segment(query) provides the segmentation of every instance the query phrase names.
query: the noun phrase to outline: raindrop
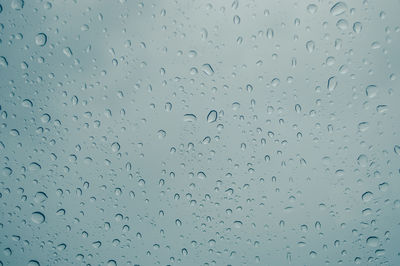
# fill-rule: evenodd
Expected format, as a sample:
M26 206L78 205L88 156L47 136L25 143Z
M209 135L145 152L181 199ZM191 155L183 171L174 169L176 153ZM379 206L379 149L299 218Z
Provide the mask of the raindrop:
M315 44L314 41L311 40L306 43L306 48L309 53L312 53L313 52L315 48Z
M27 265L28 266L40 266L40 263L36 260L30 260Z
M217 112L214 110L213 110L209 112L207 116L207 122L210 123L215 122L217 119Z
M28 108L34 107L33 106L33 105L32 101L28 100L30 99L25 99L24 101L23 99L22 106Z
M39 212L33 212L31 216L31 220L35 223L37 224L41 224L45 221L45 217L43 213Z
M373 196L373 193L369 191L365 192L362 196L362 200L365 202L368 202L372 200Z
M315 14L317 12L318 8L315 4L309 4L307 7L307 11L311 14Z
M347 10L347 5L343 2L338 2L332 6L330 10L331 15L338 16L346 12Z
M114 152L118 152L120 149L120 144L117 142L113 142L111 146L112 151Z
M235 15L233 18L234 25L235 24L240 24L241 19L240 18L238 15Z
M41 46L45 46L47 42L47 38L46 34L42 33L40 33L36 35L35 40L36 45Z
M11 3L11 8L15 10L22 10L24 6L24 1L22 0L12 0Z
M41 169L41 165L35 162L33 162L29 164L29 170L32 171L37 171Z
M210 64L203 64L202 66L202 70L206 75L210 76L214 74L214 71Z
M395 145L394 148L394 153L400 156L400 145Z
M67 57L71 57L72 56L72 52L70 48L69 47L65 47L63 50L63 52Z
M366 242L368 246L373 247L377 247L379 243L379 239L375 236L371 236L367 238Z
M197 118L194 114L185 114L184 117L184 121L187 122L194 122L198 119Z
M358 34L361 32L362 28L362 24L359 22L355 22L353 25L353 31Z
M328 80L327 87L329 91L333 91L336 88L338 83L336 78L334 75L332 78L331 76Z
M8 67L8 61L7 60L4 56L0 56L0 66L4 67Z

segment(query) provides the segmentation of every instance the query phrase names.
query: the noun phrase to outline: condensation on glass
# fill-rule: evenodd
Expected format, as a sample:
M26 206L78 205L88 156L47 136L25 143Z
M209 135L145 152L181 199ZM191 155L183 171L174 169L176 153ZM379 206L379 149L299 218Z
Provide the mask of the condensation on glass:
M120 265L400 265L400 103L400 32L399 1L348 0L320 1L200 1L72 0L54 1L2 0L0 7L0 265Z

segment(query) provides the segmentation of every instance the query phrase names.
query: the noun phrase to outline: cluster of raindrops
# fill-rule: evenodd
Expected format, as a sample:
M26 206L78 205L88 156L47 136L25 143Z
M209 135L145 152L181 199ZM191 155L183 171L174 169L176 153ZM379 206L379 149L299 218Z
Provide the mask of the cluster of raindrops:
M0 5L0 265L108 265L400 265L400 195L397 190L400 186L400 52L400 4L397 0L373 1L196 1L50 1L4 0Z

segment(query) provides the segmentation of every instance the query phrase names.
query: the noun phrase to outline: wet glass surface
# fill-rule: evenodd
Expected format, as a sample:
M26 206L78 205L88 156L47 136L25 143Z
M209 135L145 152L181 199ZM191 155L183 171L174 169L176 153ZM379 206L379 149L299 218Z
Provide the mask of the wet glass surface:
M0 265L274 265L400 265L400 171L400 32L399 1L241 1L148 1L112 0L76 1L2 0L0 8Z

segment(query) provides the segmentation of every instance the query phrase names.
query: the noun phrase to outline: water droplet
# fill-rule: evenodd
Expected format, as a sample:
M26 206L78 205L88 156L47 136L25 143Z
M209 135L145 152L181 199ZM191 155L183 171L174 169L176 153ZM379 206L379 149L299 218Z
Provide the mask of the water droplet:
M385 182L380 184L379 183L379 187L378 185L380 191L385 192L389 189L389 184Z
M343 19L341 19L337 21L336 26L339 30L343 30L341 31L347 30L348 26L348 24L347 20Z
M241 221L234 221L234 226L237 228L241 228L243 224Z
M313 52L315 48L315 44L314 41L311 40L306 43L306 48L309 53L312 53Z
M338 16L346 12L347 10L347 5L343 2L338 2L332 6L330 10L331 15Z
M362 31L362 24L359 22L355 22L353 25L353 31L358 34Z
M300 104L296 104L295 107L295 109L296 113L300 113L302 108L301 109L301 105Z
M169 102L168 101L165 105L165 109L168 113L169 112L172 110L172 104Z
M272 39L274 37L274 33L273 29L269 28L268 27L266 34L266 35L268 39Z
M202 71L209 76L213 75L214 73L214 71L210 64L203 64L202 67Z
M333 91L336 88L338 83L336 78L334 75L332 78L331 76L328 80L327 87L329 91Z
M47 35L43 33L40 33L36 35L35 40L36 45L41 46L45 46L47 42Z
M362 154L357 158L357 163L362 167L366 167L368 164L368 159L366 155Z
M395 145L394 148L394 153L400 156L400 145Z
M30 260L27 265L28 266L40 266L40 263L36 260Z
M28 99L24 99L26 100L23 100L22 105L24 107L29 108L33 107L33 103Z
M117 266L117 262L114 260L110 260L107 262L107 266Z
M72 50L68 47L66 47L63 49L63 53L68 57L71 57L73 53L72 54Z
M120 144L117 142L113 142L115 143L112 143L111 147L113 152L118 152L120 149Z
M28 167L30 171L37 171L41 169L41 165L35 162L33 162L29 164L29 167Z
M367 238L366 243L368 246L373 247L377 247L379 243L379 241L378 237L374 236L371 236Z
M194 122L198 119L197 118L194 114L185 114L184 117L184 121L187 122Z
M217 119L217 112L214 110L213 110L209 112L207 116L207 122L210 123L215 122Z
M12 169L8 167L4 167L2 171L2 175L5 176L9 176L13 173Z
M205 173L203 172L198 172L197 175L198 178L201 179L205 179L207 177Z
M180 219L176 219L175 222L176 225L178 226L182 226L182 223Z
M317 12L318 8L315 4L309 4L307 7L307 11L311 14L315 14Z
M34 201L37 203L41 203L47 200L48 197L47 196L44 192L37 192L34 197Z
M362 122L358 124L358 128L360 131L361 132L366 132L364 131L368 130L369 126L369 123L367 122Z
M44 123L48 123L51 119L50 115L48 114L43 114L41 117L41 121Z
M12 0L11 3L11 8L15 10L22 10L24 6L24 1L22 0Z
M388 111L388 106L386 105L379 105L376 107L376 111L379 113L384 113Z
M368 202L372 200L373 196L373 193L369 191L365 192L362 196L362 200L365 202Z
M240 24L241 19L240 18L238 15L235 15L233 18L234 25L235 24Z
M4 56L0 56L0 66L4 67L8 67L8 61L7 60Z
M253 91L254 89L252 85L251 84L247 84L246 87L246 89L249 93Z
M45 217L43 213L39 212L33 212L31 216L31 220L35 223L37 224L41 224L45 221Z
M162 130L159 130L157 133L158 138L161 139L165 138L167 134L166 131Z

